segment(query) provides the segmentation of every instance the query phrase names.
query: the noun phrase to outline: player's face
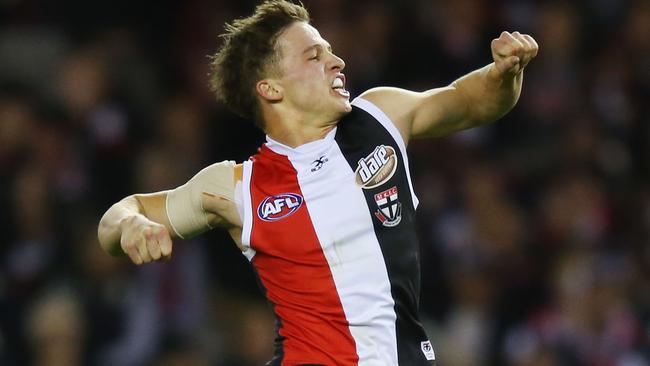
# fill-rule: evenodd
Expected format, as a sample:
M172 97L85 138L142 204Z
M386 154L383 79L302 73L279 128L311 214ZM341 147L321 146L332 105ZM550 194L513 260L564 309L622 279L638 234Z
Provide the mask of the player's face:
M305 22L296 22L287 28L278 38L277 44L280 55L280 68L282 75L278 80L283 90L283 102L289 103L292 107L308 116L312 116L316 120L336 121L351 110L349 98L349 93L345 88L346 81L342 71L345 66L344 61L333 53L330 44L323 39L315 28Z

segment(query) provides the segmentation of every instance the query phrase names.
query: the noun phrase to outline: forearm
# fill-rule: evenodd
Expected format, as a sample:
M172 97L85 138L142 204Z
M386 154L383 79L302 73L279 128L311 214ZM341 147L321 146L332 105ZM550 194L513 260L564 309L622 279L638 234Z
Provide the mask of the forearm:
M480 69L474 71L464 76L453 82L451 86L457 91L463 102L466 115L462 120L469 121L473 126L464 126L468 128L492 122L500 118L512 109L518 100L521 92L523 77L523 71L511 77L504 77L500 75L496 68L494 62Z
M99 222L98 231L98 236L102 249L106 252L114 256L125 255L120 244L122 233L122 229L121 225L123 221L134 216L143 215L143 210L136 197L133 195L127 197L116 203L107 210Z
M500 118L513 108L520 96L523 78L523 70L531 59L537 55L538 45L531 36L515 33L502 32L498 39L492 40L491 49L495 62L465 75L446 87L432 89L418 93L396 88L374 88L363 93L361 97L377 106L388 116L398 129L406 144L412 138L439 137L494 121Z

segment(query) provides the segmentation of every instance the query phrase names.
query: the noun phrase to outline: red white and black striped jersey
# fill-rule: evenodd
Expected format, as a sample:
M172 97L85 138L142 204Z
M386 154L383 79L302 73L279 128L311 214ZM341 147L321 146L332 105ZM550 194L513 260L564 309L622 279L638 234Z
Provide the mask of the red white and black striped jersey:
M419 246L414 227L414 214L418 203L412 187L405 146L399 132L386 115L370 102L357 98L352 102L353 108L325 138L292 148L268 138L257 154L244 163L241 194L243 221L242 243L277 318L276 354L269 365L433 365L433 349L418 319L420 280Z

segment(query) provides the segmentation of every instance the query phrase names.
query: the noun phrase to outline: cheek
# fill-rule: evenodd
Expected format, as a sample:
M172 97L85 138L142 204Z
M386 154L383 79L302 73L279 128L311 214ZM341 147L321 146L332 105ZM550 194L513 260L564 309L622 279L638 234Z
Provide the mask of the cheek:
M296 67L286 72L284 76L286 95L295 100L306 100L312 103L318 103L329 91L324 80L325 80L324 71L321 65L307 65L300 67Z
M321 80L313 76L309 76L299 78L292 81L289 86L292 94L298 97L308 97L311 95L320 95L329 91L324 86Z

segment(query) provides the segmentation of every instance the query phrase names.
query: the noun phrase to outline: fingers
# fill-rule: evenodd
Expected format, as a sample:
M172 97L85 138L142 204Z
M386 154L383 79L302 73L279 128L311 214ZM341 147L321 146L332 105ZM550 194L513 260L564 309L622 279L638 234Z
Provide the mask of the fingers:
M522 60L522 65L524 66L533 58L537 55L538 48L537 44L531 36L518 33L520 32L513 32L512 37L516 39L522 46L522 48L516 51Z
M520 58L517 56L511 56L504 59L495 62L495 65L501 74L510 73L515 73L519 71L520 65Z
M530 36L526 34L522 34L517 31L511 33L503 31L500 36L492 41L491 46L493 56L497 70L502 74L506 74L517 75L527 65L529 61L537 55L538 51L538 46L536 41Z
M498 55L502 57L514 56L515 55L519 56L525 45L513 34L503 31L499 37L492 42L493 46L493 51Z
M170 258L172 251L172 243L171 238L167 230L164 226L153 223L148 225L134 225L123 230L121 243L122 247L134 264L139 265Z
M529 35L525 34L523 35L522 35L529 43L531 45L532 51L532 58L536 57L538 53L539 49L539 47L537 43L534 39L534 38Z
M152 260L159 260L161 257L161 250L158 238L159 235L151 232L151 229L148 234L145 235L146 241L146 248L151 256Z
M160 231L158 235L158 241L161 253L161 256L166 259L167 259L171 258L172 252L172 243L171 238L166 229L162 228L165 230Z
M150 231L149 227L143 231L143 237L139 238L138 238L136 246L137 246L138 252L144 263L149 263L153 260L149 252L148 247L148 241L150 241L146 238L149 236Z
M136 246L126 246L125 251L129 257L132 261L134 264L139 265L143 263L143 262L139 254Z

